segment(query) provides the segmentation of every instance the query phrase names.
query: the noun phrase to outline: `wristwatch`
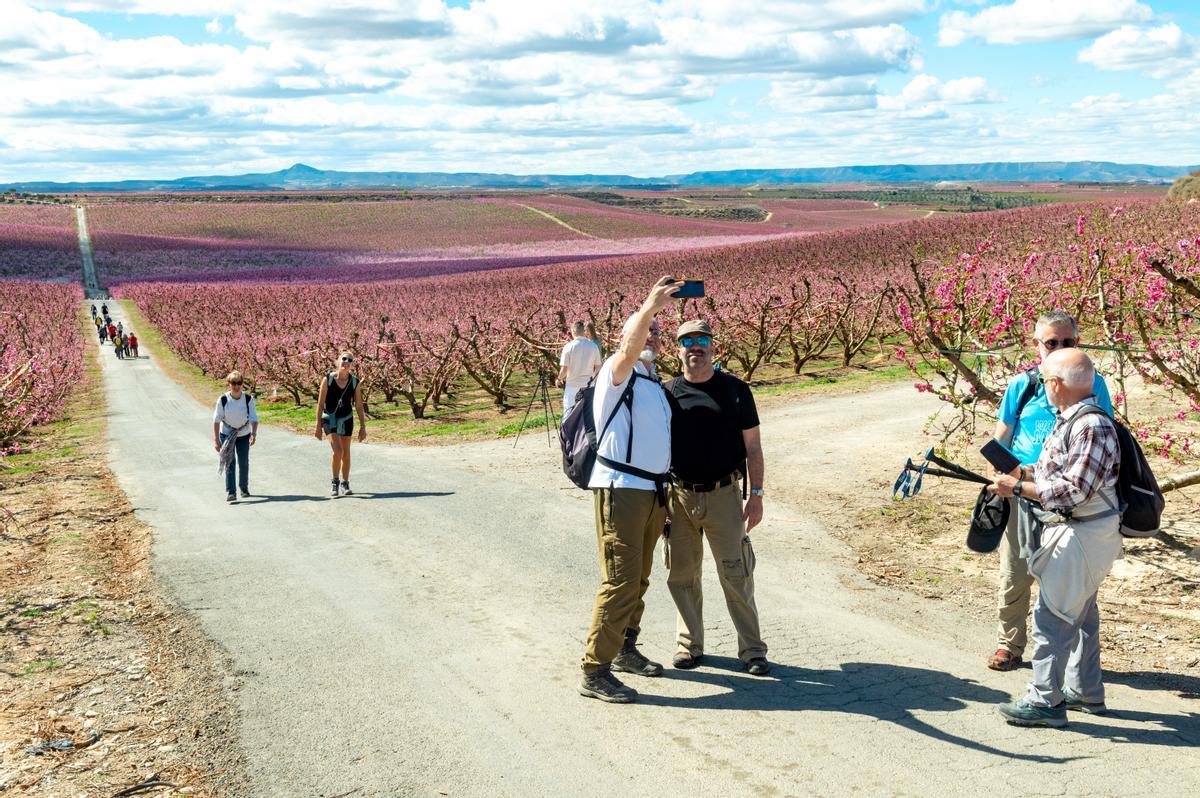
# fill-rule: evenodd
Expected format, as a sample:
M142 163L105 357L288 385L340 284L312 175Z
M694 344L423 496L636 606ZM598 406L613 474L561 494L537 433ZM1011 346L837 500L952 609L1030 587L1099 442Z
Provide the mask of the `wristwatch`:
M1013 487L1013 495L1018 498L1022 497L1022 484L1019 480Z
M763 497L765 494L764 488L750 488L749 494L753 496Z

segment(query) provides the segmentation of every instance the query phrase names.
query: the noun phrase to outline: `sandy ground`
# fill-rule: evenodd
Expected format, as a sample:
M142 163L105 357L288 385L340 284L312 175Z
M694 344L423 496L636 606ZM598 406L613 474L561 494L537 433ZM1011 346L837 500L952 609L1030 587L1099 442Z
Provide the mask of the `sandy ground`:
M711 567L707 568L709 658L701 669L634 681L642 702L619 708L576 696L578 663L597 579L589 496L566 483L544 435L445 448L355 445L354 496L328 500L328 448L309 437L266 428L251 454L251 499L226 505L211 446L211 415L147 359L121 364L105 351L111 461L139 521L154 530L152 565L158 590L215 643L214 658L227 664L220 692L236 701L239 735L225 744L246 753L249 785L227 785L227 794L272 796L513 795L953 795L997 788L1025 794L1186 795L1200 789L1200 773L1188 764L1200 739L1196 681L1182 668L1170 685L1128 668L1108 672L1110 716L1074 718L1066 731L1022 730L1003 724L993 706L1023 688L1028 671L1000 674L981 667L992 642L992 624L977 607L982 584L947 601L888 586L889 579L912 589L913 560L899 555L912 538L945 546L938 559L965 559L960 537L930 531L941 516L929 505L873 504L903 458L925 448L920 426L932 408L905 386L763 404L769 498L766 521L756 532L758 601L775 671L765 680L743 674ZM642 649L652 658L670 660L675 615L659 568L647 596ZM873 570L871 541L884 541L897 556L894 576Z

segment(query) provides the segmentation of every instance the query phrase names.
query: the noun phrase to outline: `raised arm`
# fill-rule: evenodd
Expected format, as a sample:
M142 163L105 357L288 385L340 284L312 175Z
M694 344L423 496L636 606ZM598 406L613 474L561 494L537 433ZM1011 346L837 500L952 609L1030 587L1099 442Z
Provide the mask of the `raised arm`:
M657 312L668 304L675 293L683 285L667 275L657 281L637 312L633 315L631 325L613 356L612 381L614 386L623 384L629 377L646 343L652 323Z

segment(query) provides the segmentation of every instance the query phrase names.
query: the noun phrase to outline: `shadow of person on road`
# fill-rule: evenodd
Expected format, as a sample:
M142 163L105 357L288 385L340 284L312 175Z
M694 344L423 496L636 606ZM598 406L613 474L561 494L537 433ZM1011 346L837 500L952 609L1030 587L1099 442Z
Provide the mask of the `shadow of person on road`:
M969 704L997 704L1011 699L1006 693L940 671L881 663L843 663L839 669L819 670L775 664L769 678L755 677L743 673L713 672L711 667L740 671L742 664L738 659L706 656L703 670L682 671L667 670L671 678L731 688L726 692L691 698L669 697L641 694L638 703L681 708L774 711L823 711L865 715L947 743L1005 758L1042 763L1059 764L1087 757L1072 756L1064 757L1015 753L945 731L912 714L965 710ZM994 722L1000 727L1004 723L997 715Z
M1117 672L1105 670L1103 676L1105 683L1125 685L1140 690L1156 690L1175 691L1184 699L1200 699L1200 678L1166 671L1137 671Z
M405 498L436 497L450 496L455 495L455 492L413 492L396 491L392 492L356 492L347 496L339 497L339 500L372 499Z
M239 499L238 504L251 505L279 502L325 501L329 497L317 495L282 495L256 494L251 496Z

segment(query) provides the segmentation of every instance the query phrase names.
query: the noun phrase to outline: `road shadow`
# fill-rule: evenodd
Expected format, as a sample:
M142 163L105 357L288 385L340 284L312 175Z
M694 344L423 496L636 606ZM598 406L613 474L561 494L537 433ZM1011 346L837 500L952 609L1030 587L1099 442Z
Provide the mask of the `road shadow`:
M1119 743L1158 745L1192 748L1200 747L1200 714L1190 713L1179 715L1170 715L1120 708L1110 709L1104 716L1084 716L1086 720L1072 719L1069 728L1081 733ZM1132 728L1104 724L1106 718L1135 722L1141 725Z
M339 497L339 500L372 499L407 498L434 497L454 496L456 492L407 492L403 491L385 492L356 492L350 495Z
M1007 693L940 671L881 663L844 663L837 669L821 670L775 664L769 677L755 677L744 673L739 659L706 656L701 669L688 671L667 669L665 677L730 688L725 692L691 698L658 696L641 693L639 704L695 709L777 711L824 711L864 715L891 723L924 736L964 748L1009 759L1050 764L1059 764L1087 757L1015 753L950 733L919 718L913 713L954 712L973 704L994 705L1011 699ZM1002 727L1004 721L998 716L987 721ZM980 727L981 736L987 734L988 727ZM715 672L713 668L728 669Z
M328 497L317 495L278 495L256 494L246 498L240 498L236 504L250 505L279 502L325 501Z
M1200 678L1166 671L1138 671L1116 672L1104 670L1104 683L1119 684L1142 690L1165 690L1177 692L1182 699L1200 699Z

